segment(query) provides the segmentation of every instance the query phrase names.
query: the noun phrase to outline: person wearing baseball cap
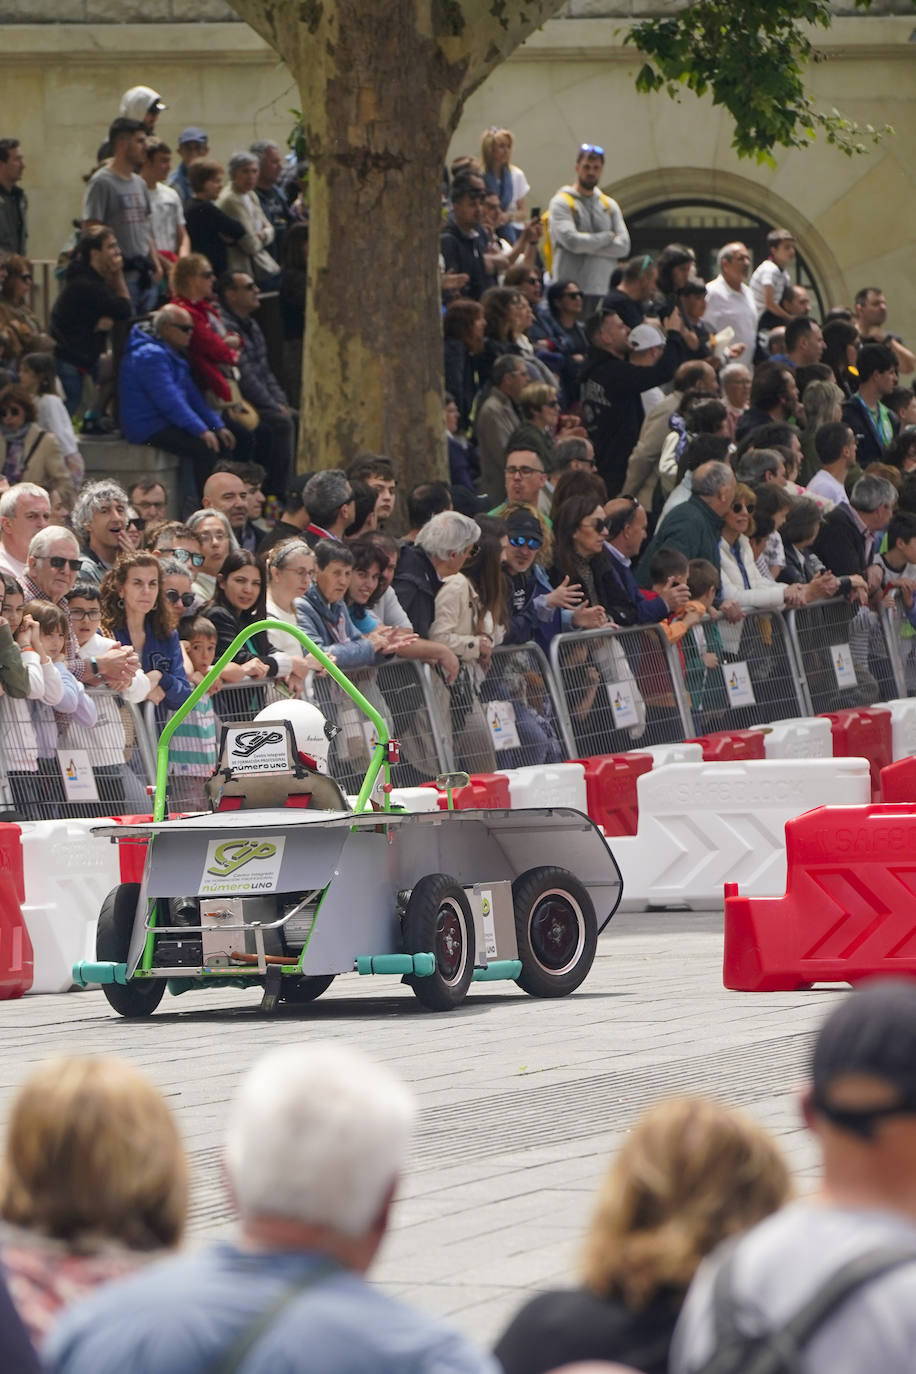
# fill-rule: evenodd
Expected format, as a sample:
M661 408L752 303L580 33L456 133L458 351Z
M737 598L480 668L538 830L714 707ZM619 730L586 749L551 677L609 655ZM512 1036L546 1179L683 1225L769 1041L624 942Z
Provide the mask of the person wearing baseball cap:
M651 368L658 362L664 352L666 340L665 336L657 326L647 323L641 323L630 330L628 342L630 351L629 362L636 366ZM654 386L640 393L644 416L664 399L665 393L663 386Z
M205 130L197 126L189 126L180 132L177 144L180 162L168 179L167 184L175 189L185 203L191 199L192 193L188 177L188 166L196 159L206 157L209 151L208 135Z
M504 562L509 584L509 602L510 622L506 643L523 643L534 640L549 654L549 642L556 634L574 629L602 627L608 622L604 607L587 605L581 585L571 585L568 576L554 589L544 569L551 558L552 536L546 522L531 505L520 503L508 503L502 517L507 529L508 542Z
M790 1365L802 1374L874 1370L887 1374L902 1374L916 1367L916 981L886 978L869 981L847 995L824 1021L813 1047L809 1085L802 1100L805 1125L815 1138L820 1154L820 1180L815 1194L789 1206L752 1229L725 1256L720 1249L698 1273L688 1295L675 1335L670 1368L673 1374L689 1374L705 1366L723 1324L734 1325L739 1336L772 1336L794 1356ZM818 1298L825 1314L793 1349L787 1326ZM726 1309L722 1306L725 1264L729 1266Z
M140 84L125 91L121 98L118 116L137 120L143 124L148 134L153 133L159 114L168 108L154 89Z

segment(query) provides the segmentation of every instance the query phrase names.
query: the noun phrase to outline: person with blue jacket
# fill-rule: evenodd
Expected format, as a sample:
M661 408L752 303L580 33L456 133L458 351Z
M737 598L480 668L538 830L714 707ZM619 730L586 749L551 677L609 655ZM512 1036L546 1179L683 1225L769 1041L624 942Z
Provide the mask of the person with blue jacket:
M317 644L326 650L340 668L344 670L373 666L395 651L400 644L412 641L416 635L380 623L364 634L355 628L344 599L350 585L350 575L355 557L348 547L332 539L322 539L314 547L316 570L312 584L305 596L295 602L299 627Z
M174 711L187 699L192 689L186 673L177 631L172 628L172 621L162 582L160 560L147 550L122 554L103 578L100 591L103 633L123 644L131 644L139 657L141 666L152 686L147 699L157 704L157 720L162 724L165 711Z
M220 414L210 408L193 380L186 355L194 325L186 309L169 304L154 314L151 333L141 324L132 327L119 371L119 415L122 432L128 441L173 453L182 458L182 484L189 501L205 480L222 449L233 450L237 441Z

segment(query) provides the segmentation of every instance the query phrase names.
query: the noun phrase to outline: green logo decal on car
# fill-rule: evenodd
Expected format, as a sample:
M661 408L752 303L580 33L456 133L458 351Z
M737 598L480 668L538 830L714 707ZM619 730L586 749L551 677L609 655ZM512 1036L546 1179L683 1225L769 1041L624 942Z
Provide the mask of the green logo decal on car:
M266 860L273 857L277 851L276 845L271 843L243 840L235 840L222 843L216 847L214 856L215 862L205 870L217 877L226 877L253 860Z

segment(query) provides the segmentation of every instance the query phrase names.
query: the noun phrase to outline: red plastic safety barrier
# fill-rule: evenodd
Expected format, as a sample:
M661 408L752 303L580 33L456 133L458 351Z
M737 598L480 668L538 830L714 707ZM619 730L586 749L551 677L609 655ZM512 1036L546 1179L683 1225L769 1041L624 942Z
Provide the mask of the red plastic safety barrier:
M637 778L652 769L654 760L651 755L634 752L587 757L572 761L582 763L585 771L588 816L609 836L636 835L638 823Z
M704 761L723 761L765 759L765 736L762 731L754 730L736 729L716 732L684 741L688 743L699 743L702 748Z
M881 800L885 803L916 802L916 756L907 756L881 769L880 779L881 783Z
M834 757L864 757L869 761L872 784L872 797L874 801L881 801L881 770L893 761L892 732L892 716L887 709L880 707L847 708L834 713L822 713L831 723Z
M22 996L32 986L34 974L33 948L22 914L20 903L25 900L20 826L12 823L0 823L0 1000L11 1000Z
M725 884L725 944L723 978L726 988L745 991L794 991L818 982L853 982L882 973L916 977L916 806L819 807L786 823L787 885L784 897L741 897L735 884Z
M469 786L454 788L452 796L455 810L470 809L508 809L510 805L509 778L503 774L485 774L471 774ZM446 792L439 792L438 804L439 810L448 810L448 802ZM435 782L421 785L435 788Z

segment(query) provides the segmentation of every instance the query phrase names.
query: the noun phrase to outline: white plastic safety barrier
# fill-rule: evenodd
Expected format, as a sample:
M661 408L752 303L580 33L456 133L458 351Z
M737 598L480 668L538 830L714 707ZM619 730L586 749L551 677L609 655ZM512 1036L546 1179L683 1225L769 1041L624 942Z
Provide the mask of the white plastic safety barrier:
M894 761L916 754L916 698L903 698L880 703L890 711L892 719L892 755Z
M21 908L34 950L34 979L31 993L64 992L74 986L71 974L72 964L84 959L95 960L96 925L102 903L109 891L121 881L117 846L89 834L91 828L105 822L95 818L21 822L25 901Z
M633 910L669 906L705 909L722 904L724 882L738 882L743 895L779 895L786 889L785 821L820 805L865 805L871 800L868 762L861 758L846 759L764 760L670 765L649 771L638 779L639 821L636 836L612 837L608 841L623 876L623 909Z
M695 743L682 742L654 745L632 751L653 756L653 768L675 763L701 762L703 757L702 746Z
M410 812L435 812L438 808L438 793L435 788L419 787L393 788L390 797L392 807L401 807ZM355 806L357 798L354 794L348 796L348 801L351 807ZM374 793L375 800L379 800L378 796Z
M830 721L822 717L801 717L777 722L761 727L765 734L764 745L766 759L782 759L833 758L832 734Z
M566 762L551 765L522 767L512 770L501 770L509 780L510 805L514 809L544 807L569 807L587 813L587 799L584 766L579 762Z

